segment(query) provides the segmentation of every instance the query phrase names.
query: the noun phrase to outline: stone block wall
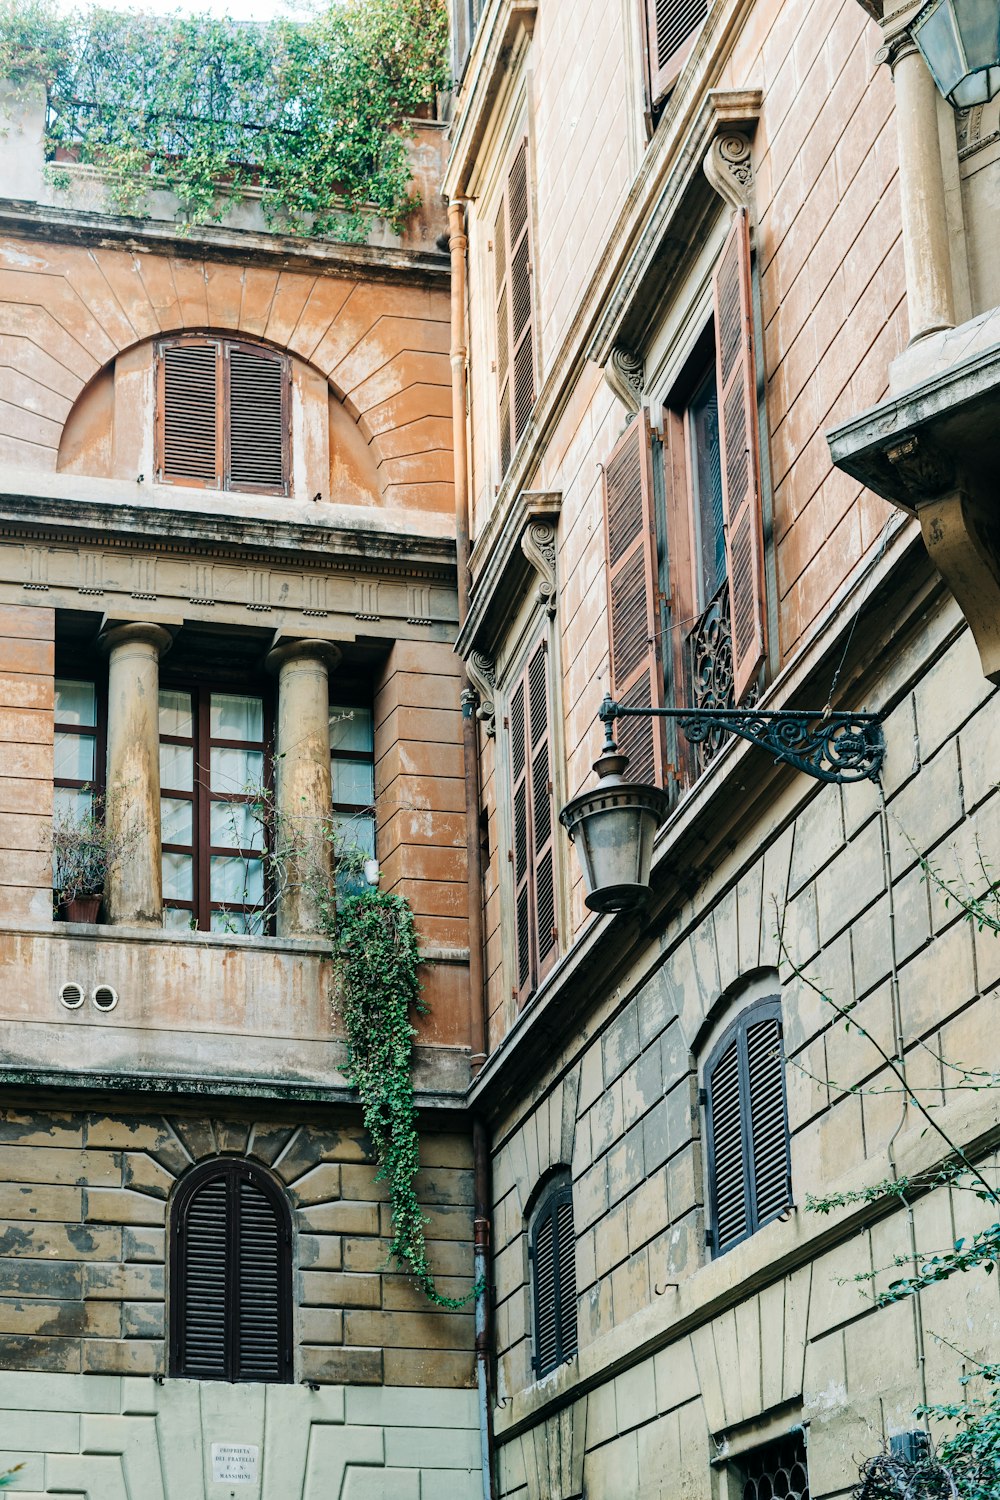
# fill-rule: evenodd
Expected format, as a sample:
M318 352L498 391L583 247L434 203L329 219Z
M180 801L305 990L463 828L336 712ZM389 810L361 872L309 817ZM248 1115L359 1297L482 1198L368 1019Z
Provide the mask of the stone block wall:
M287 1189L293 1217L295 1379L322 1383L463 1388L475 1383L472 1314L433 1307L405 1276L387 1268L390 1222L385 1184L376 1183L364 1133L347 1111L303 1126L290 1118L111 1112L30 1102L0 1112L0 1370L161 1376L168 1368L164 1340L169 1199L176 1180L194 1163L221 1153L245 1156L268 1165ZM444 1293L463 1296L472 1282L472 1180L470 1143L462 1135L424 1132L417 1189L427 1217L428 1259Z
M49 840L52 810L53 734L54 610L45 608L5 605L0 608L0 914L5 921L35 924L51 920L52 909Z
M573 1474L584 1476L588 1500L631 1494L668 1497L713 1495L709 1459L806 1423L812 1495L826 1500L849 1494L859 1457L878 1451L884 1436L912 1427L919 1402L960 1400L963 1359L994 1360L1000 1339L1000 1302L993 1280L978 1272L877 1312L856 1274L875 1273L870 1286L883 1290L912 1252L908 1214L892 1196L825 1217L807 1209L807 1199L933 1169L949 1151L910 1105L874 1045L843 1023L817 990L827 992L892 1055L900 1041L908 1082L954 1140L977 1152L989 1174L999 1137L995 1094L957 1090L953 1063L1000 1071L1000 1041L991 1019L1000 980L1000 937L975 928L938 880L981 894L1000 851L1000 793L991 751L1000 728L1000 695L982 677L976 650L954 604L941 601L922 616L920 635L886 658L877 698L890 704L884 786L824 786L799 778L758 806L755 827L704 876L698 896L686 900L577 1037L539 1069L537 1089L495 1123L494 1212L501 1393L511 1398L498 1420L504 1495L577 1495ZM706 1173L699 1095L708 1043L751 991L779 993L782 1003L794 1210L717 1258L706 1249ZM540 1383L531 1373L529 1266L525 1230L535 1185L560 1162L573 1170L580 1354ZM913 1231L919 1255L933 1254L996 1217L966 1192L938 1188L915 1201ZM573 1408L573 1442L558 1413ZM934 1340L942 1332L963 1355Z

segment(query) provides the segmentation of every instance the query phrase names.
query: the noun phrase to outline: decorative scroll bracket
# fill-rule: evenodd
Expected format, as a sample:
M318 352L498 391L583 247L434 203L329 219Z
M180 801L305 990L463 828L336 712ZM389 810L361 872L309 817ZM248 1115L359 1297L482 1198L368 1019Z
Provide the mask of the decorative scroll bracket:
M752 233L756 222L755 186L750 133L732 128L725 128L714 138L704 159L704 170L709 183L724 201L735 209L746 208Z
M880 714L789 710L765 711L754 709L660 709L623 707L606 695L598 712L607 732L604 753L614 752L613 724L616 717L662 717L676 719L683 733L691 743L702 743L722 729L774 754L776 762L783 762L822 782L846 784L866 779L877 780L884 762L885 746Z
M478 650L473 650L466 660L466 672L478 699L476 717L484 724L487 735L492 738L496 735L495 701L496 677L495 663L490 657Z
M640 410L645 382L644 360L638 354L621 346L614 346L603 371L606 382L628 411L634 414Z
M521 536L521 549L524 556L534 569L539 579L536 591L537 601L543 605L550 618L554 618L556 612L557 578L556 574L557 564L556 531L554 524L546 520L532 519Z

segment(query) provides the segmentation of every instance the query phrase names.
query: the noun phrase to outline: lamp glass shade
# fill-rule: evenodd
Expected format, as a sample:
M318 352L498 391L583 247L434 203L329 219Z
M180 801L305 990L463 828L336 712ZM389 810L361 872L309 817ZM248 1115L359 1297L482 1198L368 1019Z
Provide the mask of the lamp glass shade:
M609 778L592 791L577 796L561 811L560 818L578 848L586 885L586 905L596 912L614 912L638 909L648 897L654 838L668 811L668 795L656 787Z
M1000 90L1000 4L995 0L932 0L911 24L911 33L941 93L958 109L989 102Z

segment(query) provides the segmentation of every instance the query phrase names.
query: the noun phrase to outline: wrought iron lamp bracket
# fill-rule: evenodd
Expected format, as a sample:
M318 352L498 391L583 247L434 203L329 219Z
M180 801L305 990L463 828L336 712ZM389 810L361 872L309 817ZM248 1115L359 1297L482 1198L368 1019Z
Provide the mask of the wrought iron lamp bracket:
M604 753L616 751L612 724L617 717L658 717L674 719L690 743L700 743L720 729L734 734L773 754L777 762L784 762L822 782L844 784L878 778L886 751L880 713L784 710L766 711L753 708L721 708L691 709L630 707L619 704L606 695L598 712L606 733Z

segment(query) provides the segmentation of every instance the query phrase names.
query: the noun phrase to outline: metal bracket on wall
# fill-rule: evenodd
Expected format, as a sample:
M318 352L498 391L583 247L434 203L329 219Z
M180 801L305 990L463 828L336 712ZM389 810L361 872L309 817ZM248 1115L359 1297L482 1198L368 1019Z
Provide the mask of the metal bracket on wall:
M659 717L675 719L690 743L701 743L719 729L732 733L773 754L777 762L784 762L822 782L845 784L879 777L885 754L885 745L879 713L786 710L766 711L753 708L662 709L622 706L606 695L598 712L607 732L604 753L614 752L613 721L621 717Z

